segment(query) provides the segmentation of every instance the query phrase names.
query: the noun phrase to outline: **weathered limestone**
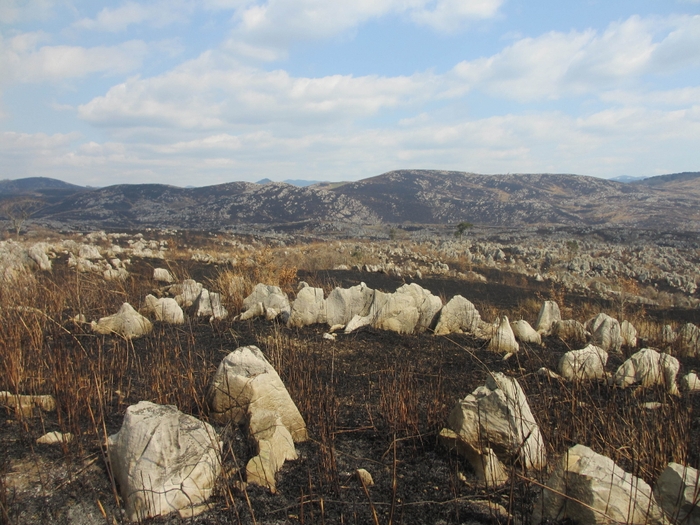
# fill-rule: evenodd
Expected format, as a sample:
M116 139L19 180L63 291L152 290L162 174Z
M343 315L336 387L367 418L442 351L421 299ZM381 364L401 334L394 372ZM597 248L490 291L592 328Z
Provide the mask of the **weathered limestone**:
M541 343L541 336L526 320L519 320L511 323L511 327L516 339L522 342L540 345Z
M363 317L368 315L374 298L374 290L361 283L362 284L345 289L338 287L331 291L326 301L326 309L327 317L326 321L329 326L341 325L346 326L355 315Z
M682 377L681 381L681 385L684 390L688 392L700 391L700 379L695 372L692 371Z
M414 329L415 332L422 332L428 330L432 326L437 315L443 307L441 299L433 294L428 290L415 283L401 285L394 294L401 295L410 295L414 300L415 306L419 312L419 317Z
M567 342L586 342L588 334L583 324L578 321L573 319L567 320L559 320L553 324L551 334Z
M541 307L535 327L534 327L536 331L543 335L550 335L552 327L554 323L561 320L561 315L559 307L557 303L553 301L545 301Z
M155 268L153 275L153 280L160 282L167 283L169 284L174 282L174 278L169 270L164 268Z
M241 320L246 320L258 316L264 316L271 318L281 317L282 322L287 322L291 311L291 307L287 295L277 286L266 285L259 282L255 287L252 293L243 300L243 312L240 317Z
M619 353L622 345L621 329L620 324L617 320L603 313L599 314L586 322L586 329L591 333L591 342L607 352L615 352Z
M70 443L73 439L73 435L70 433L63 433L56 431L52 431L54 432L49 432L36 439L36 444L44 444L48 445L61 444L65 444Z
M374 486L374 481L372 476L366 469L360 468L355 471L360 483L366 487Z
M228 315L228 313L221 303L220 293L211 292L203 288L196 302L196 315L199 317L210 317L210 321L225 319Z
M251 438L256 444L258 454L249 460L246 467L246 477L247 483L256 484L268 488L272 493L276 492L276 474L282 467L285 461L298 459L298 455L295 449L293 439L289 431L282 422L281 418L277 413L264 409L260 409L249 413L249 433Z
M261 409L279 414L284 425L289 431L295 442L307 440L306 424L277 373L256 346L249 346L236 349L223 359L214 377L208 393L207 400L213 418L221 423L230 420L241 423L249 414Z
M516 340L507 316L503 316L495 333L489 342L488 349L492 351L506 354L507 353L516 353L519 349L519 345Z
M656 502L648 484L641 479L625 472L610 459L595 452L583 445L574 445L560 460L542 492L535 501L532 519L532 524L538 524L546 520L558 520L570 519L581 525L623 523L632 525L659 524L663 522L663 514Z
M676 463L671 462L659 477L654 488L654 494L656 499L668 518L675 523L682 523L688 525L700 525L700 478L696 469Z
M46 412L51 412L56 410L56 403L55 398L51 395L29 395L13 394L7 391L0 391L0 405L13 409L26 417L31 416L36 408Z
M154 315L157 321L161 321L171 324L184 324L184 314L182 309L175 299L171 298L157 298L150 294L145 297L145 304L142 309L142 313L147 314Z
M78 250L78 257L82 259L91 260L98 260L103 258L99 251L98 247L93 245L81 244Z
M184 308L189 308L197 301L202 291L203 287L201 283L199 283L192 279L185 279L182 284L174 285L170 287L170 291L175 295L175 299L178 303L178 304Z
M105 280L110 281L122 281L126 280L129 276L129 272L124 268L115 268L117 269L111 268L113 269L108 269L103 272L103 276Z
M102 334L116 334L129 339L136 338L151 332L152 330L152 325L150 321L141 315L128 303L124 303L116 314L99 319L99 321L91 323L92 330L97 333Z
M302 288L298 291L297 296L291 308L288 325L294 327L301 327L316 324L325 324L327 319L326 310L326 302L324 298L324 293L322 288L316 288L309 286L306 282L301 283Z
M29 248L27 252L29 257L37 264L40 270L45 271L51 271L52 267L51 261L48 257L46 252L49 246L45 243L36 243Z
M108 438L108 452L111 466L125 504L126 517L127 521L139 521L177 511L184 517L193 516L205 509L204 503L210 496L216 479L220 472L220 442L213 428L208 424L182 413L173 406L164 406L145 401L127 408L121 430Z
M439 440L442 445L451 450L456 450L456 452L467 460L473 468L478 479L488 487L494 488L501 486L507 482L508 478L508 471L498 458L491 448L485 447L481 450L476 448L451 429L443 428L439 435Z
M700 328L691 323L687 323L678 330L677 338L675 342L680 356L685 357L696 357L700 352Z
M401 294L395 293L389 295L388 300L377 313L371 324L376 328L395 332L409 334L413 333L420 319L421 315L413 296L409 294Z
M448 426L476 450L483 452L485 447L491 448L499 458L505 458L517 453L518 461L528 469L540 469L546 465L546 451L541 433L532 413L524 393L517 380L496 372L487 377L486 385L479 387L456 405L451 412L448 419Z
M668 354L660 353L656 349L646 348L634 354L619 367L614 376L614 383L623 388L639 383L645 388L656 385L663 385L668 389L669 393L677 395L679 393L676 380L680 367L679 361L674 357Z
M635 327L627 320L623 320L620 326L621 332L622 344L629 347L637 347L637 331Z
M461 332L473 333L479 326L481 319L480 315L475 306L469 301L460 295L456 295L442 308L438 322L435 331L435 335L445 335L450 333Z
M606 377L605 368L608 358L608 354L602 349L594 345L590 344L583 349L566 352L559 361L558 369L561 376L571 381L594 379L602 379Z

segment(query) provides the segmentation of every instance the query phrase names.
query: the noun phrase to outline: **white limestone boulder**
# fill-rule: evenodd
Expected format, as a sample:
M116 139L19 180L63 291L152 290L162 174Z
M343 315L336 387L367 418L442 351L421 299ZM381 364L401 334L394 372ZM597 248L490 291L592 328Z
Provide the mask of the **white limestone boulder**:
M249 433L256 446L257 454L248 461L246 468L246 482L268 488L272 493L276 492L276 474L282 467L285 461L298 459L298 455L295 449L293 438L277 413L268 410L260 409L250 413L249 421Z
M97 246L85 244L81 244L78 249L78 257L82 259L93 260L98 260L103 258Z
M13 394L7 391L0 391L0 405L12 409L17 413L27 417L32 416L36 410L48 412L52 412L56 410L56 401L54 396L48 394L40 395L33 395Z
M623 320L620 324L622 343L624 346L633 347L637 347L637 331L635 327L627 320Z
M451 429L443 428L438 437L440 443L445 447L456 452L470 463L476 475L477 479L488 487L493 488L499 487L505 484L508 479L508 471L491 448L485 447L481 449L476 448Z
M129 276L129 272L124 268L112 268L104 271L103 276L106 281L125 281Z
M448 426L473 448L483 452L484 447L491 448L499 458L503 460L517 454L518 461L527 469L542 469L546 464L546 451L542 435L529 406L527 399L517 380L496 371L488 377L485 386L481 386L458 403L452 410L448 418Z
M455 295L442 309L435 330L435 335L443 335L460 332L473 333L477 330L481 321L480 314L474 305L469 301L460 295Z
M123 303L117 313L111 316L103 317L96 322L92 321L91 326L93 331L100 334L116 334L128 339L136 338L147 334L152 331L152 325L150 321L139 313L128 303Z
M658 524L663 523L663 514L646 482L624 471L609 458L596 453L588 447L581 445L575 445L560 459L546 485L534 503L531 523L536 525L547 520L559 521L569 519L581 525L623 523L631 525Z
M397 295L408 295L413 297L415 306L419 314L419 317L413 332L423 332L432 327L437 315L441 310L443 306L441 299L422 287L415 282L410 284L405 284L398 288L395 293Z
M27 251L28 256L37 264L40 270L45 271L52 271L52 262L48 257L47 252L50 248L47 243L36 243L30 247Z
M241 320L246 320L258 316L272 317L265 313L269 310L279 316L283 322L287 322L291 311L291 307L287 295L277 286L267 285L262 283L258 283L253 290L252 293L243 300L243 311L240 317Z
M292 305L288 325L294 327L301 327L316 324L325 324L327 319L326 306L323 289L312 287L302 281L302 288L298 291L297 296Z
M590 334L586 330L583 324L576 320L572 319L566 320L559 320L552 325L551 335L557 337L566 342L577 342L581 343L585 342Z
M170 291L174 296L179 305L184 308L188 308L195 304L201 293L204 286L192 279L185 279L183 283L171 286Z
M207 401L212 418L220 422L232 421L238 423L244 421L248 414L260 410L267 410L278 414L296 443L307 439L306 426L302 417L278 374L256 346L239 347L223 359L214 377L208 392Z
M196 315L199 317L209 317L211 321L224 319L228 316L228 312L223 306L221 302L221 298L219 293L211 292L204 288L203 287L196 302Z
M326 311L327 317L326 321L329 326L341 325L345 326L356 316L364 317L368 315L374 298L374 290L361 283L361 284L345 289L338 287L331 291L326 301Z
M128 521L140 521L178 511L183 518L193 516L205 509L204 503L210 496L221 468L220 452L221 444L214 429L208 424L181 412L175 406L162 406L146 401L142 401L127 408L121 430L108 438L108 452L112 470L125 504L125 516Z
M679 394L676 379L680 366L678 359L666 353L661 353L654 349L646 348L634 354L621 365L616 372L614 378L615 385L624 388L638 383L644 388L659 385L665 386L670 394Z
M153 280L160 282L169 284L174 282L174 278L169 270L164 268L155 268L153 275Z
M184 314L182 309L174 298L157 298L150 294L145 297L145 304L141 311L145 315L153 315L157 321L161 321L171 324L184 324Z
M671 462L657 479L654 489L656 499L668 518L673 522L689 525L700 525L700 478L696 469L676 463Z
M566 352L561 358L558 365L559 374L566 379L573 381L599 379L603 379L606 377L605 368L608 358L608 353L594 345L590 344L582 349Z
M619 353L622 345L621 329L620 324L617 320L604 313L600 313L593 318L588 320L585 326L587 330L591 335L591 342L607 352L614 352Z
M492 351L506 354L509 353L514 353L518 351L519 347L507 316L503 316L495 333L489 342L488 349Z
M700 328L691 323L687 323L678 330L677 337L675 342L679 355L683 357L697 357L700 353Z
M519 320L511 323L511 327L516 339L522 342L540 345L541 343L541 335L525 320Z
M561 313L558 304L554 301L545 301L540 310L537 321L534 328L542 335L550 335L552 327L554 323L561 320Z
M693 371L690 372L681 378L681 385L684 390L688 392L693 392L700 391L700 379L697 374Z

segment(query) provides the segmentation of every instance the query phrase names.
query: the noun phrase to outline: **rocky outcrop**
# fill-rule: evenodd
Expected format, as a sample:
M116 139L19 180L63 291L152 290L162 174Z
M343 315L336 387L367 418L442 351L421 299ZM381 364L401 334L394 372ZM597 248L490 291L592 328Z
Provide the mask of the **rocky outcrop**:
M374 298L374 290L361 283L361 284L345 289L338 287L331 291L326 301L326 321L329 326L343 325L347 325L354 316L358 316L363 317L368 315Z
M623 320L620 324L622 343L622 345L633 348L637 346L637 331L635 327L627 320Z
M306 283L302 281L300 290L297 292L297 296L292 305L288 325L294 327L301 327L316 324L325 324L327 319L326 306L323 289L310 286Z
M596 379L602 379L606 377L605 368L608 358L608 354L602 349L591 344L582 349L567 352L563 355L558 364L559 374L566 379L574 381Z
M276 474L282 467L285 461L299 459L295 448L293 439L289 431L282 422L281 417L275 412L263 409L258 409L249 413L249 420L248 424L249 434L256 446L257 454L249 460L246 466L246 482L268 488L272 493L276 492Z
M678 330L677 337L675 341L675 345L680 356L685 357L697 357L700 353L700 328L691 323L687 323Z
M219 293L211 292L203 288L202 289L195 305L196 309L196 315L199 317L209 317L211 321L224 319L228 316L228 312L223 306L221 302L221 297Z
M623 388L639 383L644 388L659 385L665 386L670 394L678 394L678 388L676 382L676 377L680 368L679 361L674 357L650 348L645 348L634 354L619 367L614 376L614 383Z
M181 307L188 308L195 304L201 293L204 286L192 279L185 279L182 284L173 285L169 289L170 293L173 294L175 299Z
M526 320L519 320L511 323L511 327L516 339L522 342L540 345L541 343L541 336Z
M476 331L481 321L481 317L475 306L469 301L460 295L455 295L442 309L435 330L435 335L445 335L451 333L461 332L472 333Z
M559 307L557 303L553 301L545 301L540 310L534 329L542 335L550 335L554 323L561 320L561 315Z
M125 516L128 521L140 521L178 511L182 517L193 516L205 509L204 503L209 498L221 468L220 451L221 445L214 429L208 424L182 413L173 406L164 406L145 401L128 407L120 431L108 438L108 452L112 471L117 482L125 505Z
M124 303L117 313L111 316L104 317L95 322L90 323L93 331L100 334L115 334L130 339L139 337L152 332L152 325L149 320L141 315L128 303Z
M632 525L659 524L663 523L663 514L656 502L648 483L624 471L609 458L596 453L588 447L581 445L574 445L559 461L545 487L534 503L532 519L532 524L538 524L546 520L562 520L569 519L581 525L624 523Z
M516 353L519 349L519 345L517 342L509 321L507 317L503 316L495 333L489 342L488 349L492 351L506 354L511 353Z
M554 323L552 329L552 335L558 337L568 343L583 343L586 341L589 334L586 330L583 324L576 320L572 319L561 320Z
M155 268L153 274L153 280L169 284L174 282L174 278L169 270L164 268Z
M587 331L591 334L591 342L595 345L601 348L607 352L614 352L619 353L622 345L621 329L620 324L617 320L603 313L601 313L587 321L586 326Z
M508 471L492 449L488 447L477 448L451 429L443 428L439 435L439 440L442 445L450 450L454 450L468 461L472 467L478 480L491 488L499 487L506 483L508 479Z
M251 294L243 300L243 311L240 317L241 320L247 320L257 316L264 316L270 320L280 317L282 321L286 323L289 318L291 307L287 295L277 286L266 285L259 282L255 287Z
M487 378L486 385L478 388L457 404L452 410L448 419L448 426L462 439L481 454L486 454L485 448L491 448L497 456L504 461L514 456L527 469L542 469L546 463L546 451L541 433L532 413L524 393L516 379L508 377L501 373L493 373Z
M161 321L171 324L184 324L184 314L182 309L175 299L171 298L157 298L150 294L145 297L145 304L141 311L147 315L153 315L157 321Z
M671 462L657 479L654 489L656 499L668 518L674 523L693 525L700 525L700 501L699 497L700 485L700 478L696 469L676 463Z

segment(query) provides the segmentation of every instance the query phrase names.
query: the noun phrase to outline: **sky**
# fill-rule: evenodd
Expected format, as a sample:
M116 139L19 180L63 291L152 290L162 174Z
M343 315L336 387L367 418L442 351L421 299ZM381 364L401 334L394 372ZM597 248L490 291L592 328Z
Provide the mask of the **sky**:
M130 0L118 1L56 0L0 0L0 180L43 175L82 185L99 186L128 183L155 183L197 186L264 179L356 180L398 169L434 169L486 173L571 173L605 178L700 171L700 0Z

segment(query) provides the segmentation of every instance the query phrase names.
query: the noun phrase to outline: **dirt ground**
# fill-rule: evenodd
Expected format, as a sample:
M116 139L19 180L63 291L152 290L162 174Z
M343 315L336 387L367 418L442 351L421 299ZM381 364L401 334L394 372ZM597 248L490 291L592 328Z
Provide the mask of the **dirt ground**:
M23 419L8 411L0 414L0 523L122 523L116 487L109 481L103 438L119 430L126 407L143 399L170 404L206 420L206 409L202 404L208 383L222 358L241 345L257 345L277 369L308 424L310 441L298 445L299 460L286 463L278 478L277 494L251 485L241 491L239 468L254 454L242 428L215 426L224 440L224 472L207 512L190 520L171 516L146 521L150 523L222 523L283 524L287 523L422 524L505 523L509 514L527 522L538 483L546 481L547 473L525 473L513 466L510 483L499 490L487 490L478 483L468 463L438 443L437 436L456 402L484 383L490 371L501 371L520 380L542 430L551 464L570 446L582 442L652 483L669 460L700 467L700 396L669 397L663 390L614 389L601 382L573 386L537 373L542 366L554 370L567 346L559 340L547 339L542 347L523 344L520 352L507 361L486 349L486 342L466 335L437 337L430 334L402 335L366 328L326 341L323 325L294 329L264 320L210 322L192 319L181 328L156 323L153 334L132 343L92 334L89 329L69 324L67 311L65 328L51 334L51 351L56 357L55 369L67 364L88 371L97 359L109 369L98 372L108 379L97 394L102 402L84 403L64 393L79 391L82 385L55 386L60 410ZM547 293L538 283L472 283L443 279L426 279L419 284L448 299L458 292L478 304L496 308L515 308L529 298ZM347 287L364 281L371 287L392 291L403 282L383 275L341 272L307 275L300 276ZM77 436L73 442L59 446L36 445L36 438L51 430L71 431ZM363 467L374 477L374 486L363 488L354 471ZM625 349L622 355L611 355L606 369L614 371L633 350ZM700 367L698 360L682 359L681 374ZM667 311L658 317L683 320L693 313ZM663 403L657 411L642 408L646 400ZM167 377L156 372L168 361ZM211 269L203 268L197 277L204 278Z

